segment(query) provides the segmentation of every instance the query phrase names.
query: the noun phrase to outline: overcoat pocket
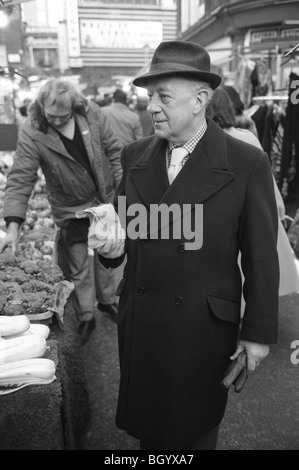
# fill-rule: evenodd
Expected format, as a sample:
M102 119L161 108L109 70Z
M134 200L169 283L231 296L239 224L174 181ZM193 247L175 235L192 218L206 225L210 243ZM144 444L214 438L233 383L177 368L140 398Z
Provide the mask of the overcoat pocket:
M240 302L231 300L225 298L212 295L207 295L206 297L210 308L215 317L221 320L229 322L235 324L239 324L240 320Z

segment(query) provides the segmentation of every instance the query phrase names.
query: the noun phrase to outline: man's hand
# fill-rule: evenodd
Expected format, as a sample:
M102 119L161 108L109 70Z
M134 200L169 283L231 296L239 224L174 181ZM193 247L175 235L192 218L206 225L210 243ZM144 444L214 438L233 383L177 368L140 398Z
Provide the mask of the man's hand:
M268 355L269 353L269 346L265 344L256 343L244 340L240 340L240 342L236 351L230 359L232 360L239 356L242 351L245 351L247 356L247 364L249 373L253 373L263 359L264 360Z
M90 221L90 225L88 235L88 242L89 248L95 250L104 257L112 259L117 258L124 254L126 234L124 230L122 229L120 221L116 212L112 204L108 203L109 204L101 204L98 206L82 210L76 213L76 218L82 218L89 217Z
M0 240L0 252L4 252L2 251L8 246L10 246L12 251L12 255L16 256L19 238L19 224L15 222L11 222L8 227L6 237Z

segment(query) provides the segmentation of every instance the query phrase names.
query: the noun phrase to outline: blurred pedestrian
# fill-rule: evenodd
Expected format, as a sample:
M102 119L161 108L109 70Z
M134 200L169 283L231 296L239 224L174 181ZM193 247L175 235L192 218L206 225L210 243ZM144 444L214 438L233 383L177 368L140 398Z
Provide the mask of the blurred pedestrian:
M45 176L47 191L54 221L59 229L67 251L69 276L74 285L73 300L75 309L79 322L79 331L84 345L95 326L94 283L102 293L101 282L107 280L100 274L90 269L90 264L87 241L89 225L89 219L76 219L77 211L108 201L120 179L122 172L120 162L121 145L115 133L97 105L86 100L72 84L61 79L51 79L39 90L36 100L30 108L29 116L20 133L13 165L7 179L4 203L4 217L7 227L7 234L0 244L0 252L7 246L11 246L13 255L16 253L22 224L25 220L30 196L37 177L37 172L40 166ZM114 303L115 286L110 285L110 292L105 291L105 299L99 299L109 305Z
M137 97L135 109L137 113L139 116L143 130L143 137L147 137L154 134L154 130L152 118L150 114L147 109L149 101L147 96L146 95L142 95Z
M274 175L272 175L278 214L279 220L278 231L277 248L280 271L279 295L282 296L299 292L299 279L295 261L295 255L291 246L283 224L286 213L285 207L282 196L277 185ZM207 107L207 115L211 118L228 134L238 139L255 146L261 150L263 150L262 146L257 136L251 130L238 127L236 119L234 106L227 92L225 85L215 90L213 97ZM246 307L243 302L242 311Z
M23 101L23 103L21 107L20 105L19 111L21 115L21 116L26 117L28 116L28 110L31 103L31 99L29 98L25 98Z
M140 120L138 115L128 108L128 98L126 93L122 89L117 89L113 95L113 103L109 106L103 108L102 110L105 115L115 130L122 145L130 143L143 137L143 132Z
M222 87L226 92L229 96L233 105L234 113L235 114L236 126L239 128L247 129L254 133L257 138L258 136L258 132L254 121L246 114L245 110L245 106L241 99L239 94L235 88L231 86L227 85L222 85Z

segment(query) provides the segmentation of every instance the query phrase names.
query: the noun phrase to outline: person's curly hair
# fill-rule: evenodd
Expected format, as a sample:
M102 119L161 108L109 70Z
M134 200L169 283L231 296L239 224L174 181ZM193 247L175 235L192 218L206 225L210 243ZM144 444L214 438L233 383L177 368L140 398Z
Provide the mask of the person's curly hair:
M206 111L206 115L212 119L222 128L236 127L236 122L234 110L232 101L227 93L222 87L218 87L214 92L211 100L208 104Z
M45 83L40 89L38 93L35 101L32 105L29 112L34 119L38 124L39 130L47 134L49 124L45 116L44 111L45 103L48 106L56 105L58 109L62 110L65 109L71 109L72 111L85 116L86 112L87 99L80 93L72 83L60 78L52 78Z

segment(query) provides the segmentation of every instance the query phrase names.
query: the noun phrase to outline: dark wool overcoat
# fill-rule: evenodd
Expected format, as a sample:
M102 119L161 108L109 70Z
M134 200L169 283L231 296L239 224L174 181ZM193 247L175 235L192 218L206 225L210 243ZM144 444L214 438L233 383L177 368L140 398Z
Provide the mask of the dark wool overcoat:
M255 342L271 344L277 342L278 293L279 273L276 245L278 217L268 156L263 151L229 136L209 120L208 129L171 186L169 185L166 167L166 153L167 141L152 137L130 144L122 150L123 177L118 190L118 196L126 196L127 210L127 262L118 291L120 295L118 327L121 376L116 421L117 426L138 439L160 442L163 449L180 449L219 424L224 416L228 393L220 386L224 373L237 346L240 327L240 306L242 286L237 254L242 253L242 268L245 276L244 295L247 303L241 330L241 338ZM161 204L191 205L195 214L195 205L202 205L203 211L202 229L203 239L202 248L195 250L187 249L188 241L183 230L180 239L175 233L172 240L148 233L148 238L132 236L132 228L142 206L153 217ZM107 266L117 264L116 260L104 262ZM143 231L136 224L136 231Z

